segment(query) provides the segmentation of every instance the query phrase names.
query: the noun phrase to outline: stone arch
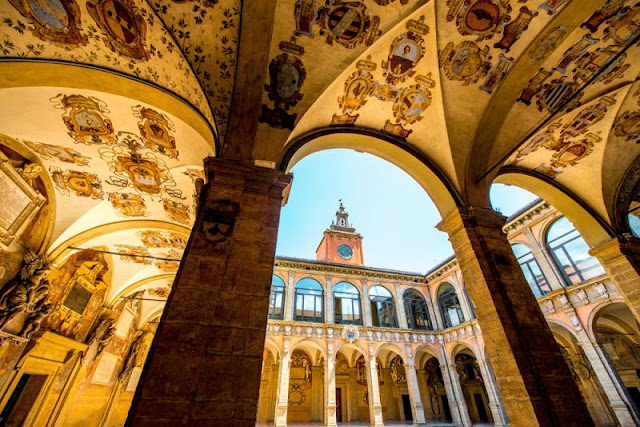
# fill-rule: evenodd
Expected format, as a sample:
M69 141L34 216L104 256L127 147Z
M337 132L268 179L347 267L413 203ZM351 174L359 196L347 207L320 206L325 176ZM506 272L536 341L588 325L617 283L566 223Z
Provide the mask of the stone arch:
M305 352L309 357L313 365L317 365L319 361L318 352L322 358L327 359L327 354L325 349L315 340L311 338L305 338L293 344L290 350L291 355L295 350L301 350Z
M432 358L436 358L441 365L444 364L443 352L442 349L430 344L422 344L413 351L415 363L416 366L423 366L428 360Z
M377 348L375 353L375 357L381 361L386 368L391 359L391 353L395 353L396 355L400 356L403 362L407 362L407 357L406 352L394 343L384 343ZM386 357L382 357L383 353L387 351Z
M524 189L538 196L553 206L571 221L590 246L594 247L611 239L615 234L610 224L595 211L592 207L565 188L553 181L543 177L534 172L519 168L510 167L501 169L500 173L496 178L494 182L513 185Z
M363 356L365 360L368 364L369 358L367 351L360 345L355 342L353 343L344 342L334 351L334 359L341 351L345 356L345 350L351 350L350 357L347 357L348 362L350 367L354 367L357 360L359 356Z
M463 205L462 200L454 184L441 169L436 166L429 158L403 141L375 130L357 127L333 126L313 130L289 141L283 149L276 167L283 171L290 171L296 163L305 157L316 152L336 148L348 148L374 155L388 161L401 169L414 179L428 194L443 218L457 207Z

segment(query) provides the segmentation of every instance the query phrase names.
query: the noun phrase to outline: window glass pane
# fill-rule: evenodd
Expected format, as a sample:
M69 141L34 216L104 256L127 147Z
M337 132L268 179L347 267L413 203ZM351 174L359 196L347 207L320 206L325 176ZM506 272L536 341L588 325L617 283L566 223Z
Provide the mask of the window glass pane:
M284 287L285 285L283 279L278 276L274 274L272 277L272 286L279 287Z
M513 246L512 244L512 249L517 259L528 254L531 252L529 248L526 245L522 244L514 244Z
M304 278L300 280L299 280L296 285L296 289L304 289L322 292L323 289L319 282L313 279L309 278Z
M574 227L571 223L566 217L561 217L552 224L547 233L547 242L550 243L568 233L576 229Z
M565 274L568 278L571 284L575 284L580 283L581 279L576 272L567 256L562 248L556 250L554 250L553 253L556 259L559 264L558 267L565 272Z
M373 286L373 287L369 289L369 295L374 296L379 296L392 298L392 294L385 288L381 286Z
M631 213L628 214L628 219L629 227L632 233L635 237L640 237L640 218L639 218L635 215Z

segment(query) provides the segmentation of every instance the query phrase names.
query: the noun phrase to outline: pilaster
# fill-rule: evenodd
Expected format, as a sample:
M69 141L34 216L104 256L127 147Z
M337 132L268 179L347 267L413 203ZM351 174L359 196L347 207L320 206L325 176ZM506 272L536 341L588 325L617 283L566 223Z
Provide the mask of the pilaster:
M372 427L384 427L382 415L382 410L378 378L378 371L377 362L374 360L366 363L368 374L368 392L370 416L370 422Z
M369 299L369 292L368 283L366 279L362 279L362 294L363 298L362 305L363 303L362 309L364 317L364 326L372 326L372 322L371 305Z
M590 254L596 257L600 262L606 271L609 277L616 286L635 318L640 323L640 239L629 235L622 235L591 249Z
M593 425L585 403L547 324L537 302L526 281L502 228L506 218L489 208L461 208L453 212L438 225L439 229L448 233L468 291L475 306L476 315L483 332L488 357L499 369L495 373L508 418L513 425L576 425L589 426Z
M394 285L394 289L396 296L397 306L398 326L404 329L408 329L408 325L406 313L404 303L403 293L403 289L396 282Z
M291 321L293 320L295 300L295 271L288 271L288 277L287 284L285 294L284 320Z
M466 427L472 426L467 406L464 397L455 363L452 362L452 364L446 363L445 388L448 398L453 420L456 424Z
M331 324L335 323L333 290L332 283L332 276L326 276L325 297L324 308L325 312L324 315L325 323L331 323Z
M329 356L325 364L325 373L324 377L325 391L325 402L324 425L328 427L333 427L337 426L336 411L337 407L336 400L335 366L335 360L333 356Z
M276 401L274 421L274 427L287 427L288 398L291 355L287 352L281 359L278 381L276 396Z

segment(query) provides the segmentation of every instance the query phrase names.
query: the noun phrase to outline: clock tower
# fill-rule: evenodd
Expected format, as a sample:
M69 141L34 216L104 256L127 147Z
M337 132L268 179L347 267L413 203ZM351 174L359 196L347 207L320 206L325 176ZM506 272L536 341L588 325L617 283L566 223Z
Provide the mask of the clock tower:
M355 228L349 223L349 215L346 211L341 201L336 215L336 219L324 233L323 238L316 251L316 260L321 261L344 264L357 265L363 265L362 236L356 232Z

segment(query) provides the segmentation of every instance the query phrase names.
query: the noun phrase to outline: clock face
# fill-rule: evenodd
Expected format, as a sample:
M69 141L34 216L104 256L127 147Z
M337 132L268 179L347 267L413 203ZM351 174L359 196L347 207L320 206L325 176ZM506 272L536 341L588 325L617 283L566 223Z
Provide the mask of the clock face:
M350 259L353 255L353 251L351 247L346 244L342 244L338 246L337 251L339 256L344 259Z

